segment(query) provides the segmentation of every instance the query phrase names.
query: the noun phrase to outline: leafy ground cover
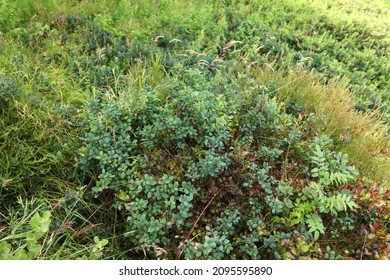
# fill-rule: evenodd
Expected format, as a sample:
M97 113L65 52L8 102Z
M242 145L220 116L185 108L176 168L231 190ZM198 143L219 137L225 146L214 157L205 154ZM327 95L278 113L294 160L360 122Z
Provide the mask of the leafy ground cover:
M2 0L0 7L0 259L332 259L389 259L390 182L389 93L389 4L385 1L274 1L52 1Z

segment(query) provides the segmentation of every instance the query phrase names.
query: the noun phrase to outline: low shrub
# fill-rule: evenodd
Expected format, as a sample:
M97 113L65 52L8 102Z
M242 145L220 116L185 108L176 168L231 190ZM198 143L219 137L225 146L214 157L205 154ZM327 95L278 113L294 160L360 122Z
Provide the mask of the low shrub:
M339 256L337 235L329 237L330 233L337 231L353 231L360 225L355 212L359 206L355 201L353 192L345 186L354 186L358 173L350 164L347 156L334 150L333 140L324 135L313 114L301 115L287 114L281 106L271 99L267 87L242 74L236 75L223 68L216 74L209 70L195 67L190 69L177 66L173 75L164 79L164 87L133 89L114 95L102 94L90 102L83 143L81 165L86 170L93 170L97 175L96 183L92 190L99 197L112 197L113 206L120 211L126 220L126 235L134 248L143 248L149 258L222 259L257 259L322 258L327 249L322 247L323 238L330 238L335 247L328 248L329 258Z

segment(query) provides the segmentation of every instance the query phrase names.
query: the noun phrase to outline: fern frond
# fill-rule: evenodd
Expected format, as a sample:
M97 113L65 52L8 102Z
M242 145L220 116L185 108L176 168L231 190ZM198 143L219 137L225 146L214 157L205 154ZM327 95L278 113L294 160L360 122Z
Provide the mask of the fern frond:
M320 233L324 234L325 232L325 227L323 224L322 218L319 215L315 214L307 214L306 217L306 222L309 228L309 232L311 232L314 234L314 238L317 239L318 239Z

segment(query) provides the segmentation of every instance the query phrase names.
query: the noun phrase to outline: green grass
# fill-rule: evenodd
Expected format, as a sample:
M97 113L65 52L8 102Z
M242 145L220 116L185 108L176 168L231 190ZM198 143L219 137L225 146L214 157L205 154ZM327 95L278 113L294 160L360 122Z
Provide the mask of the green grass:
M133 104L146 99L150 92L158 92L160 100L169 100L169 90L172 77L182 70L200 69L218 77L237 77L243 92L251 90L250 77L277 101L281 111L296 117L296 129L308 130L308 136L299 143L305 148L312 137L325 134L333 140L335 150L348 154L350 163L357 167L360 175L354 184L374 193L373 186L388 189L390 180L390 138L389 134L390 112L390 29L389 2L385 0L291 1L197 1L175 0L151 1L123 0L114 1L0 0L0 213L0 241L6 236L16 236L11 248L16 252L24 246L29 221L34 214L50 210L52 222L49 233L39 241L43 246L37 258L52 259L103 258L107 259L144 258L143 254L129 248L142 248L133 243L130 247L125 227L125 219L120 212L112 210L113 193L108 192L96 198L92 191L101 176L101 167L93 161L87 168L81 164L85 133L88 129L90 112L95 101L133 98ZM110 242L101 249L104 255L94 254L95 236ZM301 187L309 182L297 171L287 178ZM284 177L289 166L274 170L276 178ZM373 201L365 201L360 213L377 206ZM381 194L385 205L389 203L385 189ZM383 227L388 226L388 216L381 218ZM170 168L179 168L179 162L170 162ZM287 151L285 163L295 156ZM136 97L135 92L143 92L143 96ZM378 240L383 237L378 229ZM344 251L341 244L338 252ZM180 74L176 78L180 82Z

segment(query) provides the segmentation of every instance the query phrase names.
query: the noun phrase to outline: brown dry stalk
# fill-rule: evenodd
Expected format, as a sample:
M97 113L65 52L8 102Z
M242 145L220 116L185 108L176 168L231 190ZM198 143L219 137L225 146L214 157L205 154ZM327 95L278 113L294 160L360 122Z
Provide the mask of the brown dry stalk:
M175 259L178 260L181 252L181 250L185 243L191 236L196 226L200 219L203 215L206 210L217 196L220 192L225 186L224 186L219 189L218 190L209 201L197 218L189 232L184 240L179 246L176 253Z

